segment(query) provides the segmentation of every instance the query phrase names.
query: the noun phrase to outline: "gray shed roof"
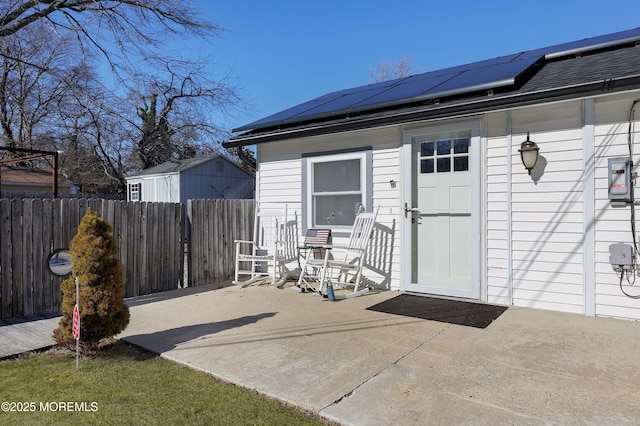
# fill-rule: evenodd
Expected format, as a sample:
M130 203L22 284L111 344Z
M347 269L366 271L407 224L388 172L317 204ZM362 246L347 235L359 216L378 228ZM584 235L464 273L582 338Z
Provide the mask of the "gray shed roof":
M222 145L226 147L240 146L298 137L337 132L422 119L437 118L530 104L553 100L567 99L600 93L640 88L640 28L534 50L491 60L419 75L380 84L359 87L329 94L249 124L235 130L248 130ZM460 84L456 90L438 91L434 83L447 80L441 76L454 76ZM391 102L388 93L417 93L423 89L424 95L399 97ZM362 93L373 94L368 100L362 101ZM373 101L377 97L387 103Z
M153 175L179 173L185 171L218 158L220 158L237 167L241 168L228 159L221 155L215 155L213 156L192 158L190 159L174 160L168 161L159 165L145 169L135 174L128 177L128 178Z

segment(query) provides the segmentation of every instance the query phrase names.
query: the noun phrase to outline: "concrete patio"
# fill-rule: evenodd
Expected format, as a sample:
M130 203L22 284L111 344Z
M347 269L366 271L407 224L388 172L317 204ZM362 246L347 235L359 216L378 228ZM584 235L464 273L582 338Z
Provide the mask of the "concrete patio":
M596 318L524 308L510 308L485 330L369 311L367 307L395 296L398 292L374 292L361 297L334 302L287 288L264 286L246 287L217 285L175 291L127 300L131 310L131 322L120 338L160 354L164 357L206 372L213 376L276 398L342 424L367 425L484 424L637 424L640 420L640 324L616 319Z
M53 313L43 313L21 317L11 318L4 320L0 320L0 359L10 358L27 352L47 349L56 344L53 338L53 330L57 327L60 320L60 315Z

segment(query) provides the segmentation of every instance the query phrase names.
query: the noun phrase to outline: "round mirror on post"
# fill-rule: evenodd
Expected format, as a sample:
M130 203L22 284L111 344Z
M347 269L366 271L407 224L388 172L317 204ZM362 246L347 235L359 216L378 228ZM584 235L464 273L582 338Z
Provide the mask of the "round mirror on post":
M68 249L57 249L49 256L47 264L49 271L53 274L59 276L65 276L71 274L72 270L72 264L71 257L70 253Z

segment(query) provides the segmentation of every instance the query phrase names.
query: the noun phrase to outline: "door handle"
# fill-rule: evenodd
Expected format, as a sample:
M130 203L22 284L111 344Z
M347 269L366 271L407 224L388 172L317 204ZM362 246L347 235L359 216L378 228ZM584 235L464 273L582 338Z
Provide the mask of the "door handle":
M404 205L405 218L407 218L409 212L415 212L419 213L420 211L419 209L414 207L410 208L406 202Z

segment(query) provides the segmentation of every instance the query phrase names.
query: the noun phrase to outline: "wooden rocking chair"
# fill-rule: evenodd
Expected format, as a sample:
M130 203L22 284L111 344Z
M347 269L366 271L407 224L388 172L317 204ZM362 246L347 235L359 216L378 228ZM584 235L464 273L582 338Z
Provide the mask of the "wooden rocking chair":
M335 288L354 287L353 292L343 297L354 297L368 292L371 288L359 289L362 277L362 271L366 257L378 210L372 213L361 213L356 216L347 245L322 245L315 248L325 248L324 258L318 259L310 255L312 250L307 256L302 267L297 287L302 287L312 276L307 274L312 273L316 277L319 270L319 287L316 292L322 294L324 288L330 283Z
M291 220L288 216L287 208L283 211L262 211L256 208L253 241L243 240L235 240L235 278L232 284L250 285L265 276L271 276L271 285L282 285L286 280L288 274L286 264L297 258L297 219L294 214ZM240 280L240 275L249 275L248 279Z

